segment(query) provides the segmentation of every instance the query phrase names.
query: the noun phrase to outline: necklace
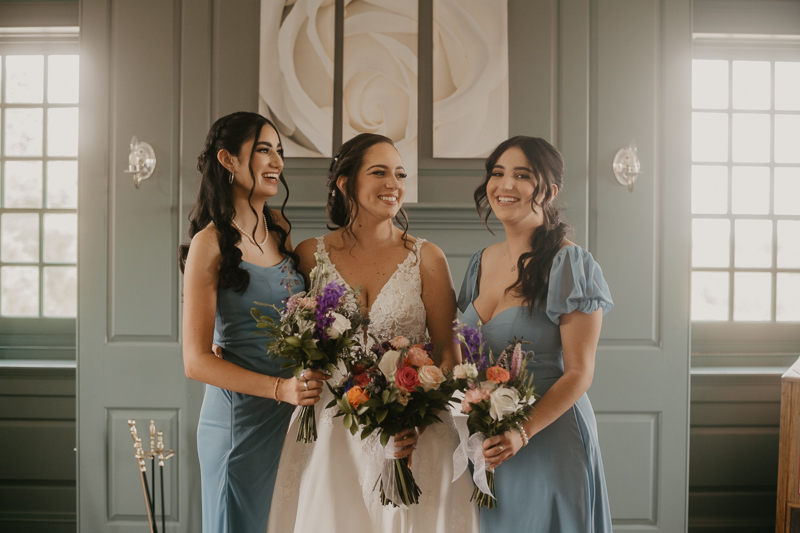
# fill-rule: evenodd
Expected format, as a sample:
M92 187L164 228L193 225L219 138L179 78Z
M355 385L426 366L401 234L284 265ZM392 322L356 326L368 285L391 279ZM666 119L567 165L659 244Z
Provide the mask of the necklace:
M262 216L264 223L265 231L266 235L264 240L260 244L256 242L254 238L247 232L239 226L237 222L233 218L232 221L233 225L238 229L238 231L248 238L252 244L258 246L262 246L266 244L268 240L269 236L269 232L267 224L266 216L262 212Z

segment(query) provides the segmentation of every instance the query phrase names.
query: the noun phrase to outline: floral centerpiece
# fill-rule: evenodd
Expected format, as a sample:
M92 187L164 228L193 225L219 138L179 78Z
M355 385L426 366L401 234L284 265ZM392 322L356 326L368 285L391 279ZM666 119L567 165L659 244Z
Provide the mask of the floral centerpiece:
M328 259L315 254L317 265L310 273L310 286L308 291L293 294L285 300L285 307L278 310L280 314L279 323L256 308L252 308L251 313L261 333L273 339L265 345L272 356L288 359L281 368L293 368L294 377L299 378L305 369L322 370L332 374L344 355L359 345L357 334L366 321L359 310L356 291L336 280L331 280L331 268ZM312 442L317 439L316 421L314 406L303 406L300 411L297 441Z
M484 440L510 430L520 431L522 423L528 419L533 408L534 396L533 375L528 376L526 364L534 355L532 351L526 352L522 351L522 343L515 339L496 359L490 349L486 348L480 330L456 321L455 326L456 338L462 346L463 362L452 370L459 389L465 393L461 403L462 411L468 415L467 424L470 436L461 443L454 455L454 479L458 479L467 467L467 461L471 460L475 466L473 477L475 484L471 500L476 502L479 507L494 508L497 504L494 494L494 471L486 470L482 445Z
M447 409L456 389L456 382L432 363L432 345L412 344L406 337L397 337L391 341L377 342L368 350L363 350L345 363L349 372L340 387L330 387L335 397L328 407L338 406L337 416L342 416L345 427L354 435L359 431L363 440L376 431L380 433L381 473L375 485L380 484L382 504L403 507L418 503L421 492L413 477L407 458L394 458L394 436L404 429L424 427L442 421L435 412Z

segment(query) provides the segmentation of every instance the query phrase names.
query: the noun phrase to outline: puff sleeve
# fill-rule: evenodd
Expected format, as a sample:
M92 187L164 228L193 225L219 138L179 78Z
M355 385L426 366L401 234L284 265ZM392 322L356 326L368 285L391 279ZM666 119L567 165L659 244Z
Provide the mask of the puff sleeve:
M554 324L559 325L561 315L577 310L590 314L602 307L604 315L613 308L614 304L607 284L602 274L601 268L589 252L575 245L563 247L558 253L553 260L549 277L546 314Z

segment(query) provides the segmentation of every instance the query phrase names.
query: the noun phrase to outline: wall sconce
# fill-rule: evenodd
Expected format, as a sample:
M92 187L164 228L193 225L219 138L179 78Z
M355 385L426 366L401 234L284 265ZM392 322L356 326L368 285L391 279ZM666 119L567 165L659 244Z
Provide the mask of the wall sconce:
M152 146L146 142L139 142L135 135L131 139L128 170L124 173L133 174L133 178L136 189L139 189L142 181L148 179L153 174L156 164L156 157Z
M637 153L637 148L635 143L632 139L628 147L622 148L615 155L612 166L614 174L618 182L622 185L627 186L629 192L632 192L634 183L640 174L641 165Z

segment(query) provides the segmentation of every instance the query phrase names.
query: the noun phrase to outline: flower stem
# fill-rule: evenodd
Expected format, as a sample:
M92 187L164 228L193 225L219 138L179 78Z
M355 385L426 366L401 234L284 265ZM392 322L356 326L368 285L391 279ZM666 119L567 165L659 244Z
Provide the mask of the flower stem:
M489 509L497 508L498 504L496 499L480 490L477 486L474 486L473 493L470 501L475 501L478 507L485 507ZM495 494L494 472L488 471L487 469L486 473L487 481L490 491Z
M317 440L317 435L315 411L313 406L302 406L299 416L299 422L296 442L310 443Z

